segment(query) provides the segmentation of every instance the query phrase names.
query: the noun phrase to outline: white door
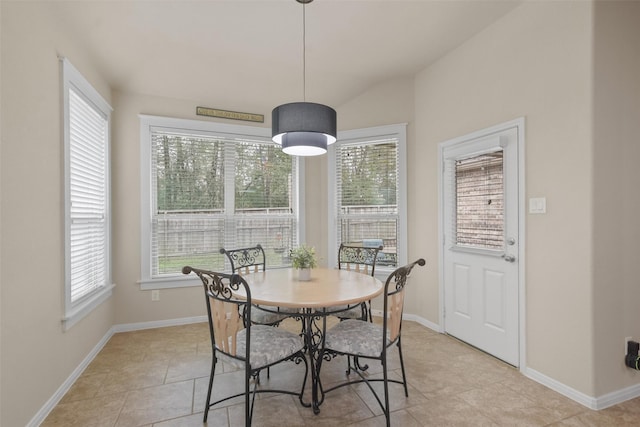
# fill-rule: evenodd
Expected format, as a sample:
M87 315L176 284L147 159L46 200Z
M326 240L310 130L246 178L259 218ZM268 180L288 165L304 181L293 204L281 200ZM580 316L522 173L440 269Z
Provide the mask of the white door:
M519 127L513 123L443 143L440 148L443 165L442 190L443 264L444 320L445 332L462 340L515 366L519 365L519 258L519 196L518 147Z

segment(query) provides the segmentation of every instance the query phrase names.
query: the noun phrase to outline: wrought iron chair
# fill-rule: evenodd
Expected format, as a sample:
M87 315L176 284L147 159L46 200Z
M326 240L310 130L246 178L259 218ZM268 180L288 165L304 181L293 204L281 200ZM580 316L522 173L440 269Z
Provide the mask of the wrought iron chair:
M376 263L379 251L383 250L383 246L375 247L370 247L350 246L341 244L338 253L338 268L341 269L358 272L374 276ZM372 321L371 308L371 301L363 302L358 306L347 310L348 306L332 307L332 310L346 309L337 315L341 320L348 319L359 319Z
M250 288L240 274L219 273L185 266L181 271L185 274L195 273L201 280L204 288L212 350L212 363L203 420L206 424L209 409L218 403L244 395L245 403L245 425L250 427L252 418L256 393L282 393L298 396L302 405L309 407L303 401L303 395L308 375L308 364L304 352L304 340L295 333L265 325L254 325L246 320L250 318L252 309ZM285 361L292 361L297 364L305 363L305 373L300 391L263 389L258 389L260 371ZM216 365L219 359L244 370L244 392L236 394L211 402L212 389ZM246 299L236 297L235 293L239 290L246 294ZM250 386L252 377L254 381L253 391Z
M354 364L349 363L348 373L355 372L360 379L346 381L326 390L322 390L322 395L338 388L353 384L364 382L372 392L380 405L386 417L386 425L390 427L390 414L388 382L403 384L405 394L408 398L408 392L401 345L401 330L404 298L407 279L415 265L425 266L425 260L421 258L415 261L397 269L389 275L385 283L384 300L384 315L382 325L361 320L350 319L340 322L326 332L325 337L318 364L317 370L320 374L323 359L326 361L338 355L353 356ZM392 345L396 345L398 349L402 374L402 381L388 378L387 351ZM357 366L358 358L380 360L383 370L383 378L369 378ZM373 382L384 382L384 404L371 384Z
M381 245L376 247L350 246L341 243L338 253L338 268L344 270L353 271L374 276L378 253L384 248ZM367 301L353 307L345 305L331 307L331 311L337 311L336 315L340 320L353 319L367 320L372 322L371 305L371 301ZM355 358L354 364L359 370L366 371L369 365L361 365L358 359ZM351 365L350 356L348 356L348 367ZM349 369L347 369L347 374L349 373Z
M266 258L264 250L259 243L254 247L228 250L223 248L220 249L220 253L225 254L230 262L232 272L242 275L266 270ZM276 307L264 309L258 305L254 305L251 318L252 323L257 324L275 326L279 325L279 323L290 315L298 312L292 309Z

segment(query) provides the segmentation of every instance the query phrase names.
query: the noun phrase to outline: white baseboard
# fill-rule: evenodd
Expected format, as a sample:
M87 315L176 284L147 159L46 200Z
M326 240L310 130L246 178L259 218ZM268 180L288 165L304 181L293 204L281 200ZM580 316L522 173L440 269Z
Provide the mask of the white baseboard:
M207 322L207 316L195 316L197 317L192 317L145 322L133 323L127 324L113 325L114 332L128 332L132 331L157 328L190 324L195 323Z
M207 322L207 316L192 317L148 322L114 325L110 329L82 361L78 366L53 395L28 423L26 427L37 427L42 423L53 409L70 389L75 382L115 333L156 328L189 324L194 323Z
M417 315L404 313L403 316L403 320L414 321L422 325L439 333L443 333L443 331L439 325ZM378 310L372 309L371 313L373 316L380 317L382 316L382 310Z
M601 410L609 407L640 396L640 384L638 384L597 397L589 396L551 378L531 368L525 368L522 372L525 376L575 401L592 410Z
M597 409L596 404L597 399L591 396L589 396L547 376L531 368L526 367L520 371L527 377L561 394L591 409Z
M596 406L597 407L593 408L598 410L607 408L611 406L615 405L634 398L640 397L640 384L636 384L601 396L596 399Z
M443 333L444 332L439 324L437 324L419 316L411 314L403 314L403 319L416 322L434 331L439 333Z

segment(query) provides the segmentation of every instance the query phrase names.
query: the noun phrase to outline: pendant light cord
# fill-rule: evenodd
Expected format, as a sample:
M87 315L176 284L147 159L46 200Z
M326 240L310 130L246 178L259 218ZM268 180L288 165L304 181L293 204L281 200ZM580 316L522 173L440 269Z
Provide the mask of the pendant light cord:
M306 8L306 4L303 3L303 101L306 102L306 12L305 14Z

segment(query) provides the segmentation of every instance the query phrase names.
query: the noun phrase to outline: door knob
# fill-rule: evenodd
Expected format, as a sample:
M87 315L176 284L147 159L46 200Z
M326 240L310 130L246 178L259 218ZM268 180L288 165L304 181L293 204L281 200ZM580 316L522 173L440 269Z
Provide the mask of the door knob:
M515 262L516 259L515 256L507 255L506 254L501 257L503 257L505 261L512 263Z

